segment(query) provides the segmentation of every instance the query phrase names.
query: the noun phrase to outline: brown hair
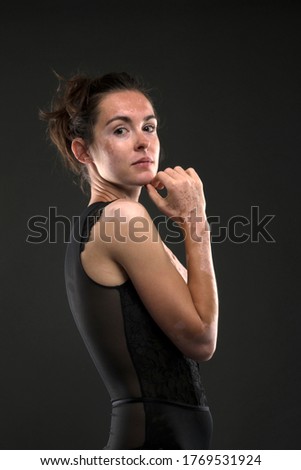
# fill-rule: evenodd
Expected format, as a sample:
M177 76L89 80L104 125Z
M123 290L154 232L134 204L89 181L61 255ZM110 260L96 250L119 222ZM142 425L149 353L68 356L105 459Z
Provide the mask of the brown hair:
M71 147L72 139L79 137L83 138L88 146L92 144L94 137L93 130L97 120L99 111L98 105L102 98L107 94L114 91L127 90L133 90L141 92L150 102L154 108L154 106L148 90L139 78L132 76L125 72L115 72L92 78L84 74L77 74L68 79L61 76L54 72L59 81L58 87L49 111L39 110L39 118L48 122L47 132L51 140L57 148L62 157L66 167L79 176L81 189L84 190L84 183L89 181L86 165L84 165L77 160L73 154Z

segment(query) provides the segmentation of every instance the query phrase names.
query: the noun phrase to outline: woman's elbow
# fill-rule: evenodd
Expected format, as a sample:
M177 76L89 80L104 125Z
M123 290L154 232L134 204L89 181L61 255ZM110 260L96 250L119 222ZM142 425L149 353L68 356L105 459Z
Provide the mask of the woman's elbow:
M193 346L189 351L188 350L186 356L198 362L205 362L211 359L213 356L215 352L216 348L216 343L215 341L212 341L201 344L198 344Z
M216 348L215 345L208 345L201 347L197 352L195 359L198 362L205 362L210 360L213 356Z
M204 362L210 360L213 356L215 352L216 348L217 338L217 323L215 322L197 332L193 331L180 338L178 336L178 346L181 351L183 355L198 362Z

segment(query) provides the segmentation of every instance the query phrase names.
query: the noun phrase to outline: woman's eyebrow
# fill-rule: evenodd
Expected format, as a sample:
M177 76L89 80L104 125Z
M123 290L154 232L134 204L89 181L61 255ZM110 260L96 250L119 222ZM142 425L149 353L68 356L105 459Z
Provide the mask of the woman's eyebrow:
M108 125L112 122L116 120L120 120L128 123L132 122L132 119L129 117L125 115L117 115L108 120L105 125L107 126ZM157 117L153 114L146 116L143 120L144 122L149 120L152 119L157 119Z

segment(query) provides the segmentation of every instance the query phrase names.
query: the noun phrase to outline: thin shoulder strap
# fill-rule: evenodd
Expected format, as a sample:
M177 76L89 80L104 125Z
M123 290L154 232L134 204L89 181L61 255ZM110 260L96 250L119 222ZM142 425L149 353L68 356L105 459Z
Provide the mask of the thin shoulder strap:
M86 242L88 241L92 227L99 219L101 215L102 211L111 201L107 202L96 202L87 207L82 213L80 217L78 228L79 231L77 240L81 241L80 242L80 251L82 251Z

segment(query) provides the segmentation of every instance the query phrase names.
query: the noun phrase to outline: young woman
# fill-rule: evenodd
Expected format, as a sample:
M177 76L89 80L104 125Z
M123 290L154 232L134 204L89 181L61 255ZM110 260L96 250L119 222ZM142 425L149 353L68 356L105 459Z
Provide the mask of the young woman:
M79 75L63 80L49 112L41 112L41 117L48 121L49 134L69 168L86 180L90 187L90 202L73 227L66 254L65 267L66 288L71 310L82 337L106 386L112 400L112 415L110 435L106 449L209 449L211 440L212 419L199 373L199 363L212 357L216 347L218 316L218 295L212 258L209 227L206 220L205 201L202 182L194 169L177 166L158 171L160 145L157 130L157 115L149 93L137 79L125 73L113 73L94 78ZM146 209L138 200L143 186L147 189L148 195L164 215L176 221L183 231L187 266L187 271L164 243ZM165 198L158 192L165 187L167 194Z

